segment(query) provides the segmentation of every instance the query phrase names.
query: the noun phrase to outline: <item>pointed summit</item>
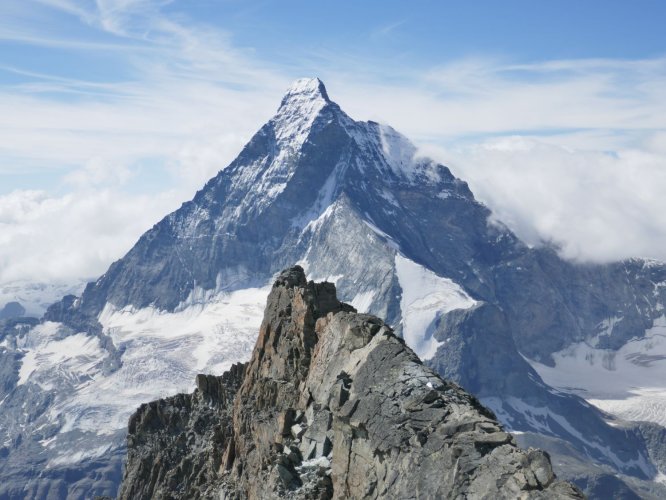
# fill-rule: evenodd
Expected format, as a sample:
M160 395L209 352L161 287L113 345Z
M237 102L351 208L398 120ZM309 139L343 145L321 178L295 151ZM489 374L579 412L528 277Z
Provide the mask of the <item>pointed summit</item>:
M289 101L294 100L313 100L322 99L327 102L330 102L324 83L318 78L302 78L295 81L288 89L282 101L282 105L284 105Z
M277 138L280 143L289 142L292 147L299 147L305 139L317 116L332 102L329 98L323 82L317 78L304 78L295 81L289 88L283 98L280 106L273 120Z

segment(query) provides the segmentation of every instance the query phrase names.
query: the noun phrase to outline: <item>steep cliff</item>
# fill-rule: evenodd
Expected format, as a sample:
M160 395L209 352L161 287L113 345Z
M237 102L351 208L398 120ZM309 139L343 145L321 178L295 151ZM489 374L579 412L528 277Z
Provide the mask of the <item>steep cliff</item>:
M281 273L271 291L256 346L248 364L238 364L220 377L198 375L196 391L190 395L183 394L144 405L129 419L128 458L120 499L154 498L480 498L583 498L572 485L555 480L548 455L537 449L519 450L511 434L505 433L492 414L458 386L443 380L429 368L378 318L357 312L350 306L338 301L334 284L307 282L302 268L296 266Z

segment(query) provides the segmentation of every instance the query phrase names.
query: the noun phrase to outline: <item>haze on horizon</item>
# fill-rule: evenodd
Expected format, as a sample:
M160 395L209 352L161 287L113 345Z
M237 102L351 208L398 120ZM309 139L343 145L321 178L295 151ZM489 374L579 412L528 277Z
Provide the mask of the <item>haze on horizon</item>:
M330 95L351 117L389 123L468 183L476 195L525 240L536 245L542 240L558 242L565 257L598 262L637 256L666 260L666 38L662 35L666 6L660 2L564 1L549 5L525 1L475 2L475 6L433 2L340 2L325 7L316 2L198 2L151 0L7 0L0 4L0 249L0 284L15 280L70 282L103 274L110 262L122 256L143 232L184 201L232 160L252 134L274 113L289 82L301 76L319 76L326 84Z

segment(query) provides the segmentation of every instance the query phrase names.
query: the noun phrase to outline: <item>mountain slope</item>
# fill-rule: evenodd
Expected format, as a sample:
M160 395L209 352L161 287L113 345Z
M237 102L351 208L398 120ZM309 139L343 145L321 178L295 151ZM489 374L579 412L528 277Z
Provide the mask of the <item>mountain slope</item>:
M384 317L415 351L442 374L462 384L491 406L508 429L565 441L596 466L651 481L658 473L640 432L603 413L580 397L594 400L595 393L550 387L541 379L542 367L558 369L561 353L576 343L589 343L610 354L659 323L666 300L666 266L637 260L607 265L585 265L562 261L551 248L529 249L510 230L490 219L491 212L475 199L468 187L445 167L418 156L410 142L388 126L352 120L331 100L320 80L299 80L286 94L274 118L264 125L235 159L178 210L163 219L141 237L136 245L78 298L70 296L48 310L43 323L31 331L5 328L0 346L12 367L3 378L6 397L1 403L3 454L12 458L0 466L0 475L8 492L34 482L55 492L67 491L73 483L63 461L96 460L108 449L121 450L124 421L138 403L187 388L197 372L218 373L249 357L268 284L279 270L299 261L313 278L335 282L341 298L363 311ZM94 493L113 493L107 484L97 487L91 473L78 478ZM49 387L42 381L55 365L62 366ZM45 462L54 476L45 479L39 471ZM67 342L79 343L80 351L66 351Z
M518 450L513 439L472 396L435 375L379 318L361 314L337 300L333 284L307 282L302 267L293 267L280 273L269 295L262 325L250 362L235 366L220 377L197 375L197 391L144 405L130 418L128 461L119 499L198 498L456 498L584 498L572 485L556 481L547 455L536 449Z

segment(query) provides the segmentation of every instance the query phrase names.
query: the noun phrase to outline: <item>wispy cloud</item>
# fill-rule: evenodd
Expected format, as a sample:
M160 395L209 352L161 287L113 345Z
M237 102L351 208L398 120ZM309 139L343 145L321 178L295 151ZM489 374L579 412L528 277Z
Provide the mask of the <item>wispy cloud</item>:
M493 59L467 59L421 73L407 75L397 84L366 81L352 87L343 85L344 79L340 79L343 93L358 114L374 109L373 114L391 122L401 124L413 136L443 140L455 140L481 134L542 133L588 129L605 130L666 129L666 59L635 61L603 60L553 61L528 65L503 64Z
M22 77L21 81L0 87L0 105L4 111L0 118L0 148L5 158L21 158L25 164L46 169L80 165L93 157L124 161L130 164L143 158L163 158L165 166L193 142L200 143L208 137L215 143L226 134L248 138L256 126L268 117L288 79L268 69L231 45L223 33L175 22L159 12L154 2L133 1L115 2L97 2L96 10L79 8L78 3L62 0L41 0L51 7L59 9L118 37L122 44L141 40L143 51L128 50L122 59L123 73L117 81L98 81L70 78L6 66L0 69ZM0 158L0 173L16 167ZM61 42L60 37L44 39L45 46ZM231 158L224 157L219 159L218 168ZM93 43L88 49L96 53L98 47Z
M397 21L386 24L379 27L372 32L372 38L384 37L388 36L402 26L409 20L403 19L398 21Z
M92 5L89 3L78 2L71 0L33 0L33 3L40 4L58 10L62 11L65 13L76 16L86 23L92 24L97 17L94 8L86 8L86 5ZM95 1L91 4L94 5Z

